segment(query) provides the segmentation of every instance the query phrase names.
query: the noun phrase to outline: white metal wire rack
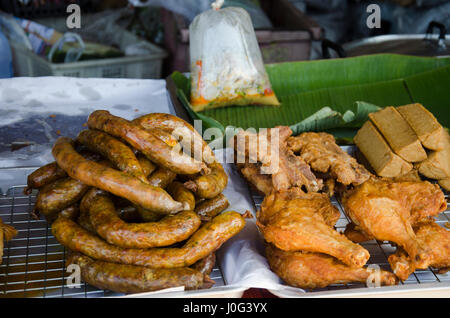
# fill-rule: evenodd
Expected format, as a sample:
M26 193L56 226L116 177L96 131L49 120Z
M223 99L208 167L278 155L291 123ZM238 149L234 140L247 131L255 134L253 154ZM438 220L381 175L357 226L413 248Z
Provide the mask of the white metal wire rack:
M73 297L77 298L113 296L119 296L123 294L99 289L83 282L80 288L69 288L66 283L66 278L71 274L66 272L65 260L66 252L65 248L57 242L51 233L51 227L44 218L35 220L30 217L30 213L33 209L37 192L33 191L30 195L23 195L24 185L10 187L5 195L0 195L0 217L4 223L14 226L18 231L18 235L9 242L5 244L4 253L0 267L0 297ZM216 283L216 287L225 285L221 270L216 266L210 276Z
M379 265L381 269L391 270L387 258L396 251L396 247L392 246L389 242L385 241L381 242L376 240L366 241L360 244L368 250L371 256L367 264L375 264ZM400 284L414 284L433 283L450 282L450 272L443 274L439 274L431 268L423 270L417 270L405 281ZM330 200L340 211L341 215L335 226L339 232L343 232L346 226L350 221L344 212L344 210L340 202L334 197ZM348 284L334 284L324 288L309 290L309 292L316 292L337 290L366 287L361 283L350 283ZM445 227L446 223L450 223L449 193L443 189L447 202L447 210L437 216L435 221L441 226ZM250 187L250 190L256 209L260 209L260 206L264 198L255 192Z

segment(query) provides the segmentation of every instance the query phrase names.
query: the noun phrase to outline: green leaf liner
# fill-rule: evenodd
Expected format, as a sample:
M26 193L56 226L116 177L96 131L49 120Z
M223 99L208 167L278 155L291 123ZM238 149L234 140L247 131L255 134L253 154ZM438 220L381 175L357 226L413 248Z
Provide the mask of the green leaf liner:
M379 54L352 58L282 63L266 66L273 88L282 103L282 107L258 106L234 106L209 110L199 113L192 110L189 102L190 80L178 72L171 74L177 87L177 96L193 119L202 119L205 128L215 127L224 132L227 126L239 127L245 129L250 127L259 128L287 125L292 127L295 135L305 131L328 131L336 136L350 138L367 118L368 113L378 110L378 106L396 106L416 102L420 102L432 111L443 125L449 126L450 110L448 97L448 89L450 81L450 58L429 58L390 54Z

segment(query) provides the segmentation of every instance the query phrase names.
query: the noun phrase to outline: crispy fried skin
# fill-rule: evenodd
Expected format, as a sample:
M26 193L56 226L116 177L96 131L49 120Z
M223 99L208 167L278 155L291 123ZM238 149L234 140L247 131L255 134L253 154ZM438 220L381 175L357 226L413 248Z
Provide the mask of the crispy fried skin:
M394 272L401 280L405 280L417 269L425 269L430 266L444 272L450 269L450 232L433 221L427 221L429 222L419 223L413 228L420 245L426 247L429 251L430 258L421 263L413 262L405 251L401 248L398 249L396 253L389 256L388 260Z
M261 206L261 210L258 214L258 220L257 224L261 230L266 241L285 251L305 251L325 253L335 257L351 267L361 267L366 263L370 256L367 250L349 240L343 235L331 228L339 217L339 212L331 203L326 194L312 193L304 193L298 189L294 188L285 192L275 192L265 198Z
M287 141L288 148L296 153L299 152L301 157L306 163L310 165L313 170L325 173L329 172L337 181L345 185L358 185L366 181L370 177L370 173L352 157L341 149L336 143L333 135L326 133L305 132L295 137L290 137Z
M298 252L289 252L283 251L269 244L266 248L266 256L272 270L288 284L295 287L311 289L318 288L322 288L332 284L344 284L354 282L366 283L369 281L374 284L377 274L365 267L359 268L354 268L350 267L330 256L320 253ZM398 282L394 274L384 270L380 270L379 275L379 281L381 285L396 285Z
M220 248L223 243L242 230L245 224L244 218L238 212L226 212L214 218L212 221L205 224L193 235L187 241L182 247L174 248L128 249L108 244L100 238L90 233L79 226L75 222L63 217L59 217L52 225L52 232L56 239L64 246L74 251L82 253L92 258L109 262L132 265L146 266L154 268L172 268L189 266Z
M346 212L355 224L369 237L393 242L403 247L410 257L417 262L426 261L428 257L426 248L420 245L413 230L412 225L431 216L436 215L446 209L445 197L439 187L428 182L391 182L383 180L371 179L353 190L346 192L343 197L343 204Z
M238 168L245 179L249 181L256 189L256 190L264 195L269 195L273 189L273 185L271 175L267 174L261 174L259 164L244 163L246 164L238 164Z
M229 202L224 194L220 194L216 197L208 200L205 200L198 205L195 209L195 211L200 217L202 222L208 222L212 220L216 216L223 211L229 206Z
M254 163L258 162L262 164L261 174L271 174L273 187L276 191L285 190L294 187L300 187L304 186L309 192L317 192L323 187L322 180L317 179L315 175L312 173L310 168L301 157L295 155L291 150L287 148L286 141L292 133L291 129L286 126L279 126L274 128L265 130L257 134L246 131L241 131L236 134L232 144L235 150L237 164Z
M71 143L71 138L61 137L55 142L52 152L59 166L62 168L72 177L79 180L85 184L104 190L118 196L123 197L145 208L162 213L174 213L185 209L182 203L174 201L164 190L144 183L138 179L120 171L101 165L95 162L86 160L75 151Z
M190 149L192 154L197 158L197 153L195 147L199 147L196 145L201 145L202 155L202 160L208 164L211 164L216 161L213 151L199 133L188 123L182 119L170 114L160 113L152 113L133 120L134 123L145 129L159 128L167 131L176 137L179 136L183 137L181 141L184 149Z
M210 173L196 177L194 180L188 181L185 184L186 188L187 188L196 194L200 198L210 199L215 197L221 193L225 188L228 182L228 177L222 165L218 162L214 162L208 166L210 169Z
M353 223L348 223L344 231L344 235L353 242L356 243L360 243L364 242L375 239L366 233L361 230L358 226Z
M81 199L86 192L90 187L78 180L66 176L65 178L59 179L41 188L36 199L35 208L33 212L35 214L43 213L49 221L53 220L60 211L72 205Z
M194 211L184 211L174 215L170 215L157 222L145 223L126 223L118 217L114 204L108 195L100 194L96 194L89 206L89 214L91 222L97 233L109 243L118 246L126 248L146 248L166 246L182 241L190 237L199 227L201 223L200 219Z
M111 115L108 111L99 110L92 113L88 119L88 127L92 129L98 129L121 139L125 141L148 157L151 161L159 165L167 168L177 173L186 174L193 174L202 171L208 171L206 165L200 161L195 160L185 154L181 154L175 151L168 145L157 137L137 125L130 122L122 118Z
M126 145L117 139L103 132L96 130L85 130L80 132L76 140L79 143L83 145L93 152L99 153L110 161L116 168L137 178L147 184L148 182L141 166L133 151Z
M211 287L211 284L205 284L204 275L200 272L191 268L186 267L166 269L157 269L141 266L118 264L95 260L78 253L73 253L68 260L68 264L76 264L80 266L82 280L87 283L98 288L124 293L136 293L147 292L184 285L187 290Z

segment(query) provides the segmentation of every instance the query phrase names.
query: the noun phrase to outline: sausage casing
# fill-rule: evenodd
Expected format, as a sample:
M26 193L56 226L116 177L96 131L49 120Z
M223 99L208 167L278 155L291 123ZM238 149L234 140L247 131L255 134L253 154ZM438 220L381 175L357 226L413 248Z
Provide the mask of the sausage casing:
M191 237L182 247L176 248L155 248L145 249L123 248L109 244L97 236L90 233L82 228L71 220L60 216L52 225L52 233L60 244L74 251L79 252L92 258L109 262L132 265L148 266L154 268L172 268L189 266L217 250L223 243L242 230L245 224L245 220L238 212L226 212L214 218L212 221L205 224L196 232Z
M143 171L145 176L148 177L152 172L156 170L157 167L145 156L142 154L138 153L136 156Z
M148 177L148 181L150 185L164 189L176 178L176 173L164 167L159 167Z
M181 183L176 181L170 184L167 189L168 192L176 201L181 202L188 205L189 206L189 210L194 210L195 208L195 204L196 202L194 194Z
M221 193L225 188L228 181L228 177L224 169L220 163L217 162L210 165L211 170L209 174L199 176L193 180L185 182L185 186L192 191L198 196L202 198L211 199L215 197Z
M209 275L212 271L215 265L216 261L216 255L215 253L211 253L211 254L193 264L191 267L192 268L201 272L201 273L205 275Z
M217 197L203 201L195 208L195 212L201 217L202 222L207 222L224 210L229 206L229 202L225 195L219 194Z
M97 233L109 243L118 246L126 248L146 248L163 246L167 246L184 240L188 238L197 230L201 223L200 219L194 211L184 211L174 215L170 215L157 222L145 223L126 223L117 216L113 202L108 196L99 194L95 196L89 208L89 214L91 222Z
M108 111L103 111L99 110L92 113L88 119L88 128L101 130L114 136L122 139L141 152L149 158L153 162L159 165L167 168L177 173L192 174L199 172L203 170L208 170L205 164L200 161L195 160L185 154L181 154L175 151L168 145L153 134L122 118L111 115Z
M198 271L188 267L165 269L157 269L141 266L118 264L95 260L86 256L74 252L68 259L68 264L76 264L80 266L82 280L87 283L98 288L124 293L133 293L148 292L172 287L183 286L188 290L210 287L210 285L204 285L204 275Z
M181 143L184 149L190 149L192 155L197 158L196 148L197 144L202 146L201 150L202 160L208 164L210 164L216 161L213 151L199 133L188 123L182 119L170 114L160 113L151 113L153 114L144 115L132 121L146 130L150 130L155 128L160 128L168 131L174 135L183 137Z
M125 173L85 159L76 152L72 146L70 138L60 137L55 143L53 147L52 152L59 166L62 168L72 177L79 180L85 184L104 190L118 196L123 197L147 209L163 213L168 213L177 212L185 209L182 203L174 201L167 192L162 189L144 183L138 179Z
M76 140L79 143L83 145L92 151L99 153L110 161L118 169L137 178L143 182L147 183L146 176L143 171L138 160L132 150L125 144L113 137L103 132L95 130L85 130L80 132Z
M31 191L31 189L37 189L42 187L50 183L66 176L67 176L66 172L58 166L56 162L53 162L43 166L36 170L27 177L27 187L24 193L29 194Z
M27 177L27 187L24 192L26 194L30 194L32 189L38 189L57 180L67 176L67 173L61 168L60 168L56 162L53 162L43 166L36 170ZM83 150L79 153L86 159L96 161L100 159L100 156L94 153L87 151Z
M82 198L85 193L90 187L78 180L68 177L65 178L56 180L56 181L41 188L37 196L35 206L35 210L45 215L46 219L52 220L58 212L72 205Z

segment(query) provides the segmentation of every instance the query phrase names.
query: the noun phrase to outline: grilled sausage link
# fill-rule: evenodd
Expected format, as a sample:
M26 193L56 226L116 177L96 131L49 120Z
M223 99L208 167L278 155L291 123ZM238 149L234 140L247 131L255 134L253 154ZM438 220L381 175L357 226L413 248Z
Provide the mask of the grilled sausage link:
M132 150L125 144L113 137L103 132L95 130L85 130L80 132L76 140L79 143L83 145L92 151L99 153L110 161L118 169L135 177L145 183L148 183L146 176L143 171L138 160Z
M202 198L210 199L215 197L221 193L225 188L228 181L228 177L220 163L217 162L210 165L211 173L199 176L193 180L185 182L185 186L192 191L198 196Z
M226 212L214 218L212 221L205 224L195 233L191 237L182 247L178 248L127 249L108 244L99 237L88 232L71 220L60 216L52 225L52 233L60 244L74 251L82 253L92 258L109 262L132 265L148 266L154 268L172 268L189 266L217 250L223 243L242 230L245 224L245 220L238 212Z
M94 198L89 208L89 214L91 222L97 233L109 243L118 246L126 248L145 248L167 246L184 240L190 237L199 227L201 223L200 219L194 211L184 211L174 215L170 215L157 222L147 223L127 223L120 219L117 214L113 202L107 195L97 194Z
M202 202L195 208L195 212L199 215L202 222L207 222L224 210L229 206L229 202L225 195L219 194L218 196L212 199L206 200Z
M157 167L146 157L143 154L139 153L136 156L143 171L145 176L148 177L152 172L156 170Z
M48 221L53 220L60 211L72 205L82 198L82 197L90 187L78 180L68 177L57 180L41 188L37 196L33 214L38 215L42 212Z
M99 110L92 113L88 119L88 127L92 129L98 129L124 140L133 147L141 152L145 155L153 162L159 165L167 168L177 173L192 174L202 171L209 171L203 162L194 160L185 154L175 151L168 145L153 134L122 118L111 115L108 111L103 111Z
M53 147L52 152L59 166L62 168L72 177L79 180L85 184L104 190L118 196L126 198L132 202L150 210L165 213L171 213L180 211L185 209L182 203L174 201L164 190L144 183L138 179L120 171L102 165L95 162L86 160L75 151L71 143L71 139L66 137L60 137L55 143Z
M204 279L204 275L198 271L187 267L166 269L155 269L143 266L127 265L118 264L95 260L86 256L74 252L68 259L68 264L76 264L80 266L82 280L87 283L98 288L124 293L135 293L148 292L172 287L183 286L188 290L211 287L208 279Z
M197 152L195 148L201 145L201 159L197 160L202 160L208 164L211 164L216 161L213 151L199 133L188 123L182 119L170 114L158 113L152 113L133 120L134 123L147 130L150 130L156 128L160 128L168 131L175 137L182 137L180 142L184 149L190 149L192 155L194 155L194 158L198 158Z
M194 194L181 183L175 181L170 184L167 189L168 192L176 201L181 202L188 205L190 210L194 211L195 207L195 198Z
M216 261L216 257L215 253L211 253L211 254L193 264L191 267L192 268L199 271L200 272L205 275L209 275L212 271L215 265Z
M36 170L27 177L27 188L23 191L26 195L30 194L32 189L38 189L57 180L67 176L67 173L61 168L60 168L56 162L53 162L43 166ZM100 155L84 150L79 153L86 159L96 161L100 160Z
M176 178L176 173L164 167L159 167L148 177L148 181L150 185L164 189Z
M53 162L43 166L36 170L27 177L27 187L24 191L25 194L30 194L32 189L37 189L42 187L57 180L67 176L66 172L58 166L56 162Z

